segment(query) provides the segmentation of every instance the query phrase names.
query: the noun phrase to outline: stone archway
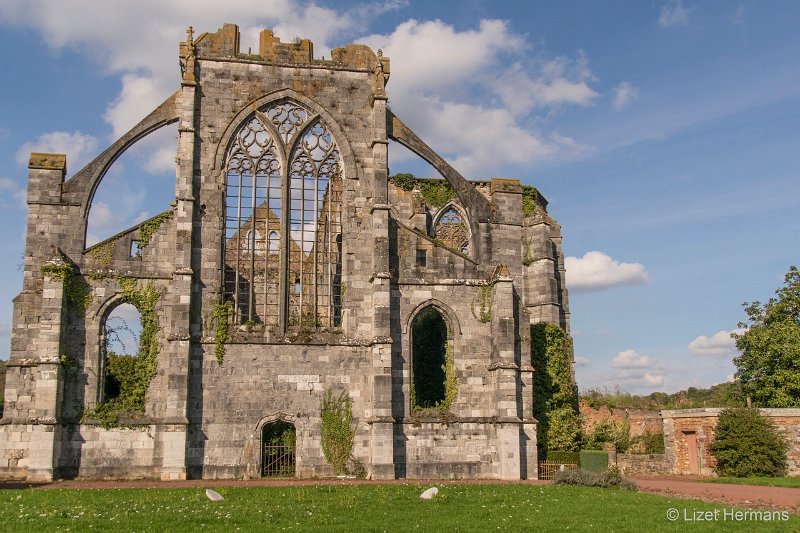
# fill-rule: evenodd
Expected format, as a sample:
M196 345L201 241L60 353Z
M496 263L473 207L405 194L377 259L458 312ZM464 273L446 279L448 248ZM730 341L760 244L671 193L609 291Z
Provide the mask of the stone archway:
M294 477L296 473L296 429L293 423L278 419L264 424L261 429L260 477Z

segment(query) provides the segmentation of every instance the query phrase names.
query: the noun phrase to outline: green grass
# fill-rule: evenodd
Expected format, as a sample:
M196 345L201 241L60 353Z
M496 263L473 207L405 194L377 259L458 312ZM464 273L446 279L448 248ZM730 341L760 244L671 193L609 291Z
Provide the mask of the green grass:
M476 484L441 484L439 495L431 501L419 500L419 494L426 486L411 484L386 485L279 487L242 487L217 489L226 499L221 502L210 502L205 496L205 489L0 490L0 530L17 532L84 531L283 531L445 531L632 531L674 532L689 529L693 531L793 531L800 528L800 517L793 515L786 522L721 521L705 522L667 521L667 509L675 508L692 516L695 511L712 511L723 506L620 490L552 486Z
M772 486L796 488L800 488L800 477L794 476L792 477L749 477L743 478L723 477L703 479L703 481L711 483L722 483L765 486Z

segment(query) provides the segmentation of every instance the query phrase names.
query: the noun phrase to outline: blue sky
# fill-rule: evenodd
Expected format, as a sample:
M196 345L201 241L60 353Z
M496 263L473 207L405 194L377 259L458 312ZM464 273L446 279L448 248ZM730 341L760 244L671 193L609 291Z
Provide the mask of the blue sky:
M0 224L7 229L0 236L0 359L8 358L13 298L21 288L27 153L33 150L68 152L68 172L76 171L178 87L177 44L190 24L199 32L216 30L225 21L241 25L243 50L256 46L257 30L271 26L285 42L297 36L312 38L317 57L350 41L380 47L393 62L389 93L392 110L469 178L514 177L538 187L550 201L550 213L562 224L579 387L618 387L637 393L709 385L730 379L735 348L728 335L744 317L742 302L770 298L790 264L800 264L800 59L800 3L784 1L527 2L467 1L304 2L293 0L216 2L208 0L115 1L5 0L0 6L0 59L4 65L0 104ZM165 209L173 194L173 129L139 143L115 164L96 195L88 238L98 240ZM391 146L390 169L428 175L432 170L396 146Z

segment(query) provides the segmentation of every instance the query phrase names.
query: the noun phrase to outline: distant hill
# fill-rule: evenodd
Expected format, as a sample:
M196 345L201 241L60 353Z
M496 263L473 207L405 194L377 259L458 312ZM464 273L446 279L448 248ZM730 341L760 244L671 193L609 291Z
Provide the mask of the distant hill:
M660 392L655 392L645 396L633 395L618 389L614 391L590 389L581 393L580 399L588 405L596 409L600 407L660 410L665 409L681 409L711 407L733 407L744 406L746 401L739 382L735 381L711 386L710 388L699 388L693 387L671 394Z

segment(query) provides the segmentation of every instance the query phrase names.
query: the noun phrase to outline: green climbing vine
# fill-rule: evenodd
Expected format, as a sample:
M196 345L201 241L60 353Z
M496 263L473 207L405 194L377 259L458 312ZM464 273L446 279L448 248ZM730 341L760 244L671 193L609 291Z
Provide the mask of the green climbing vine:
M322 399L320 412L321 418L321 446L326 459L333 469L335 475L346 474L348 462L351 458L355 440L356 429L352 422L352 401L348 392L344 390L338 397L334 397L332 390L328 389Z
M534 369L534 397L539 399L534 406L534 415L539 422L537 430L540 453L550 450L560 450L575 451L580 441L581 432L578 405L578 391L572 375L572 346L570 336L557 325L542 323L530 326L531 344L531 363Z
M41 268L42 274L51 278L62 282L67 300L77 312L84 313L91 303L92 299L92 292L91 288L84 278L76 272L71 264L67 263L46 263Z
M421 195L428 206L435 208L441 207L454 198L456 195L455 191L448 181L444 179L419 178L409 173L399 173L389 178L398 188L406 191L410 191L417 187L420 189Z
M489 285L483 286L478 289L478 302L472 306L472 313L475 318L482 323L487 323L491 321L492 306L493 304L492 290L493 286ZM476 307L478 308L477 313L476 312Z
M418 181L418 178L414 175L410 173L399 173L389 178L395 185L401 189L406 191L410 191L414 188Z
M448 331L445 354L445 361L443 367L445 374L445 395L443 400L437 407L445 411L449 410L456 399L457 395L457 376L455 366L452 344L450 340L449 329Z
M153 236L157 231L163 222L172 218L173 216L173 211L169 209L140 224L139 228L140 232L140 236L139 247L137 251L137 256L141 256L141 250L148 246Z
M162 294L152 282L138 282L134 278L119 277L118 281L121 294L121 302L133 305L140 314L141 328L137 356L107 354L104 387L106 398L95 408L84 413L84 419L98 419L104 428L119 427L129 427L119 422L120 417L144 415L146 394L151 381L156 373L159 348L158 334L159 330L155 307Z
M212 316L216 320L215 341L215 356L218 363L222 364L226 352L225 345L228 339L229 320L230 316L233 311L233 307L231 301L227 301L222 303L215 303Z
M522 191L522 202L523 216L528 217L534 215L537 208L541 208L544 211L546 211L547 201L536 188L528 185L524 185L521 187Z
M522 262L524 266L529 266L535 262L535 260L533 257L531 249L531 238L526 238L525 241L524 256Z
M109 269L113 258L113 253L116 245L117 239L111 239L107 241L93 246L88 252L92 266L95 268Z

